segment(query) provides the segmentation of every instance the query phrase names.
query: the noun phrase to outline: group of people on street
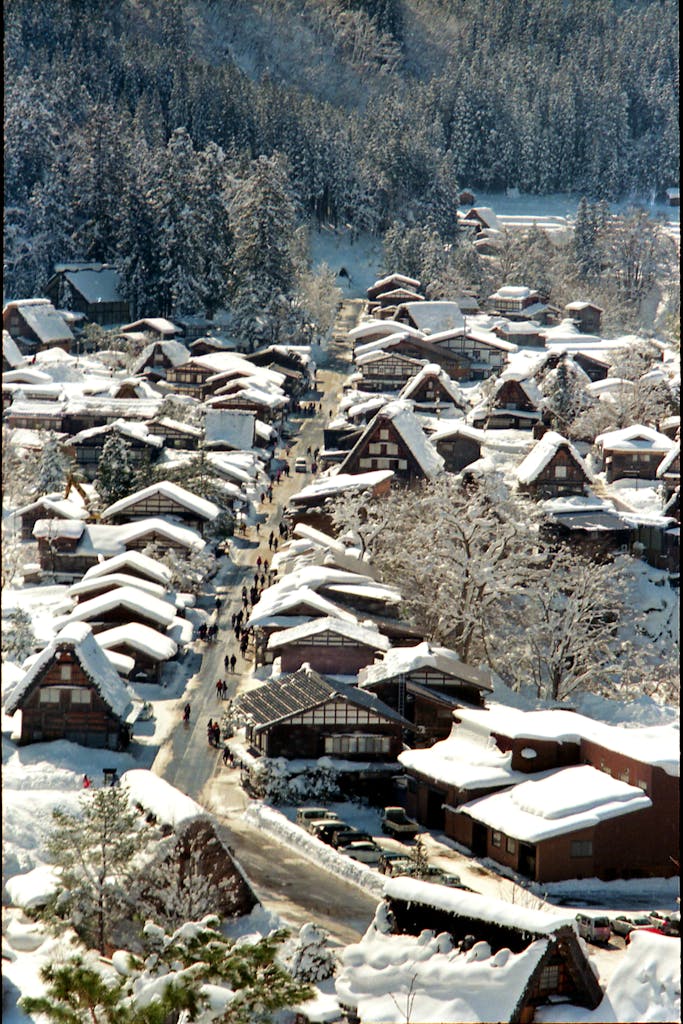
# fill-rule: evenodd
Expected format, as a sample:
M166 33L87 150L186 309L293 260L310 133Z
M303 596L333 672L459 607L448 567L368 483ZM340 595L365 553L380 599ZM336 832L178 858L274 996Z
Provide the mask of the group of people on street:
M227 694L227 689L228 689L226 681L223 679L218 679L215 685L217 698L221 700L224 700Z
M207 736L209 745L218 747L220 743L220 735L221 731L219 723L213 721L210 717L207 727Z

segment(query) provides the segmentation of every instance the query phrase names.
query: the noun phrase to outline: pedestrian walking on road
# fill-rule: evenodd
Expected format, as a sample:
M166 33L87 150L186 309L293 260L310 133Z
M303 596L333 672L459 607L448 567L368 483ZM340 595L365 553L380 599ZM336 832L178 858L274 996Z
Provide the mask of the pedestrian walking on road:
M258 521L256 524L256 531L257 537L260 533L260 524Z
M274 541L273 545L274 551L277 551L278 547L278 539L274 537Z
M217 722L213 724L212 734L213 742L216 747L218 747L220 743L220 726Z
M235 671L236 661L236 657L233 651L230 660L231 672L234 673Z
M243 621L243 617L244 617L242 609L240 609L237 614L236 621L237 624L241 627Z
M222 760L224 765L227 766L229 762L230 758L230 753L229 749L226 745L223 750Z
M217 699L221 699L222 687L222 680L218 679L215 685Z
M225 680L223 680L222 687L222 693L221 695L223 700L225 700L227 693L228 688L227 684Z
M207 727L207 734L209 745L213 745L213 736L214 724L212 719L210 717Z
M272 546L274 538L274 533L271 529L268 540L269 548L273 549L272 548Z

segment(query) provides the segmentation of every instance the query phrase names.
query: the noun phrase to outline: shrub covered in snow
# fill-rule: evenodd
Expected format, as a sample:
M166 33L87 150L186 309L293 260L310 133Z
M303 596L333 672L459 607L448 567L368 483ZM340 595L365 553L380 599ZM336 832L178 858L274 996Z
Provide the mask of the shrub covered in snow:
M301 927L298 937L290 941L283 951L283 961L294 978L302 982L316 982L328 978L334 974L336 965L335 957L328 946L328 935L323 929L312 923L307 923Z
M283 758L260 758L250 770L250 782L255 794L272 804L297 804L307 800L322 801L334 800L340 797L339 780L339 773L333 765L319 761L312 765L304 765L292 764Z

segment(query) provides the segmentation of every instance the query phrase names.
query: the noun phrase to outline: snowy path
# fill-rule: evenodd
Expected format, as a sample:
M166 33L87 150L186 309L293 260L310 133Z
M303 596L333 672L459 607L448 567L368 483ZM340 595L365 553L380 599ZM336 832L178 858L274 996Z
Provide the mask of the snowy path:
M238 649L230 626L231 614L241 606L241 586L250 585L257 556L269 557L267 541L270 530L277 527L286 501L309 481L310 477L291 474L274 487L274 502L261 505L259 534L252 526L247 537L236 537L231 544L232 560L222 567L216 579L216 588L224 600L220 610L218 642L205 648L201 668L193 685L184 694L181 704L187 699L192 705L192 724L185 730L178 715L178 725L159 753L152 769L218 817L225 836L261 901L294 928L311 920L323 926L338 943L355 942L363 934L375 910L377 898L296 854L290 847L240 817L249 800L239 785L238 773L223 766L220 752L208 746L206 732L208 719L222 714L222 703L216 699L215 682L219 677L227 679L230 697L253 685L250 662L236 675L224 672L223 657ZM299 427L289 456L290 464L309 447L322 446L322 424L328 420L328 410L337 406L344 378L350 373L349 344L334 344L324 367L318 371L318 387L323 393L323 410L314 417L290 417L290 426ZM346 300L339 313L333 334L344 337L357 321L363 303Z

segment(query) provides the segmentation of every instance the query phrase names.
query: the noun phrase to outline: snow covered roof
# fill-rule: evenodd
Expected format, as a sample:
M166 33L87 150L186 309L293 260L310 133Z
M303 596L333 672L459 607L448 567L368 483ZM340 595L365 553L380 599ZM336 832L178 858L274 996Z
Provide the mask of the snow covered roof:
M433 344L438 345L458 337L469 339L478 343L503 352L514 353L518 352L518 346L499 337L491 330L474 327L464 327L441 331L430 336L429 341Z
M176 525L162 518L151 517L143 520L114 527L109 527L111 531L116 531L116 535L121 543L128 544L150 533L158 533L166 537L175 544L198 551L206 547L205 542L196 531L188 527Z
M400 309L408 313L419 331L426 335L464 326L464 316L458 304L450 301L423 301L421 302L406 302L401 304Z
M481 689L491 690L490 675L463 662L450 649L431 645L427 640L409 647L400 646L392 647L384 656L383 660L364 668L359 675L359 685L365 687L401 674L405 675L427 668L451 675Z
M391 470L377 470L360 474L338 473L333 476L316 480L291 497L290 502L294 504L309 503L312 498L318 498L322 500L348 490L371 488L393 477L395 473Z
M13 515L17 517L23 516L40 508L45 509L46 514L45 519L54 516L73 520L86 519L87 511L84 506L63 497L59 494L45 495L34 502L16 510Z
M595 437L595 443L605 450L631 452L642 451L668 453L675 443L670 438L654 429L640 424L636 424L623 429L605 432Z
M359 690L354 686L342 683L338 680L328 681L312 669L307 663L294 672L287 674L244 693L235 698L233 705L235 714L247 720L259 730L331 700L340 699L350 704L363 707L386 719L397 722L406 722L402 716L374 696Z
M605 311L593 302L578 300L574 300L565 305L564 309L572 312L590 308L594 309L601 313Z
M493 794L460 806L458 811L524 842L538 842L572 832L593 827L603 821L651 807L653 802L643 791L589 765L581 765L559 769L540 779L529 779L504 792Z
M578 743L584 738L642 763L662 768L669 775L678 776L680 764L680 735L678 726L637 727L611 726L575 712L558 709L535 711L524 711L507 705L492 703L485 709L458 709L457 717L487 734L495 732L510 738L536 739Z
M382 320L375 319L360 324L348 332L348 337L354 342L369 335L378 334L382 336L389 336L398 333L402 333L412 337L423 339L424 337L423 333L416 328L392 319Z
M16 343L7 330L3 330L2 335L2 346L3 358L14 368L21 366L27 361L19 349Z
M150 330L160 334L172 336L178 334L178 329L174 323L167 319L162 317L147 317L123 326L120 329L123 334L129 331L136 332ZM185 359L189 358L189 354L184 345L183 347L185 354Z
M224 443L235 449L249 449L254 445L255 419L254 413L242 410L207 408L205 420L205 439L207 444Z
M96 590L111 589L115 587L132 586L140 590L153 594L163 600L169 600L166 588L160 584L120 572L91 577L85 577L68 588L69 597L78 597Z
M418 418L413 411L411 404L404 400L396 400L385 405L376 415L366 429L364 436L372 431L378 422L390 421L393 426L417 462L423 473L429 478L433 478L437 476L443 471L444 461L442 457L427 439Z
M77 445L96 437L114 432L118 433L124 437L138 440L154 448L161 449L164 445L164 437L151 433L147 424L143 422L137 422L124 419L117 419L112 422L104 425L85 429L72 436L69 442L70 445ZM120 399L114 399L114 401L125 401ZM71 411L68 405L66 412Z
M457 955L447 934L435 935L427 931L418 937L410 935L373 933L372 927L359 943L347 946L341 953L341 964L335 979L337 998L343 1005L353 1007L358 1020L375 1024L393 1024L406 1018L403 1007L407 1007L408 1019L428 1024L458 1024L518 1020L516 1014L530 978L548 948L548 938L535 940L523 952L513 953L507 948L492 956L490 946L480 942L467 954Z
M5 692L5 710L8 715L13 715L31 688L40 681L42 674L59 650L69 649L73 651L83 670L107 705L118 718L125 719L132 710L131 694L106 656L92 632L90 625L82 622L71 622L65 626L35 660L25 675Z
M161 481L133 493L108 506L101 514L101 519L105 520L121 514L134 505L156 495L182 506L195 515L208 521L216 518L220 513L220 508L213 502L205 499L172 482L166 481Z
M294 536L304 538L312 542L318 546L342 553L346 552L346 546L338 539L327 534L322 531L303 523L297 523L293 529Z
M66 279L83 297L87 303L92 304L101 302L112 303L124 302L125 298L121 293L121 284L119 275L115 268L105 264L72 263L55 265L55 273L63 273Z
M3 372L2 377L2 381L3 385L10 384L27 384L31 385L52 384L53 380L50 375L33 367L27 366ZM10 336L6 332L8 339Z
M174 657L178 649L177 645L171 637L163 634L145 624L137 622L128 622L103 631L97 634L97 641L103 649L115 648L124 644L140 652L153 660L164 661Z
M194 437L200 438L203 432L200 428L189 423L169 417L159 417L147 426L153 429L158 428L165 429L179 432Z
M420 388L427 378L432 377L437 378L442 388L452 399L455 404L462 407L466 404L463 394L457 383L450 378L447 373L439 364L427 363L416 375L408 380L399 394L399 398L409 398Z
M472 207L465 215L464 219L468 219L470 214L476 214L485 222L487 226L496 230L501 230L501 225L492 208L484 206Z
M389 640L373 628L369 628L357 622L351 622L328 616L307 622L294 627L271 634L268 643L268 648L272 649L328 631L356 642L360 645L367 646L378 650L387 651L390 645Z
M420 281L409 277L399 273L393 273L385 277L378 279L372 285L370 290L375 290L382 287L396 283L409 286L413 288L418 288L422 285Z
M32 533L36 539L43 539L48 538L55 539L59 538L68 539L77 539L81 537L85 529L85 522L81 519L66 519L42 518L35 522Z
M516 469L516 476L521 484L530 484L538 477L550 461L561 448L565 448L582 470L585 475L587 481L592 482L593 478L592 474L572 443L555 431L547 431Z
M121 776L121 786L127 790L131 807L139 803L145 810L154 814L159 824L167 824L176 829L195 819L208 817L207 812L197 803L150 770L140 769L130 769Z
M190 357L187 347L180 341L170 339L168 340L158 340L147 345L143 350L138 358L133 364L131 371L133 374L143 372L145 365L155 351L161 351L169 360L173 366L178 366L187 362Z
M477 442L481 443L485 440L486 436L484 431L468 425L463 421L445 420L441 420L441 426L430 434L430 441L434 444L442 440L451 439L461 436Z
M500 288L489 296L489 300L508 299L518 299L527 298L539 294L526 286L511 286L507 285Z
M511 769L512 751L502 752L490 736L461 723L454 722L450 736L428 748L407 750L399 755L399 760L406 769L418 772L437 782L463 790L495 789L526 781L530 775Z
M657 478L662 478L669 470L676 458L680 457L680 441L677 441L670 450L668 454L664 457L658 466L656 472Z
M539 388L534 379L530 377L519 378L513 375L501 375L496 384L495 393L498 393L505 382L509 380L516 380L526 396L535 406L539 406L543 397Z
M274 619L281 616L293 607L304 605L311 608L311 617L328 616L343 619L350 622L357 622L356 616L323 597L310 587L306 586L300 586L294 590L273 586L263 591L258 602L253 608L247 623L248 628L272 624Z
M384 893L388 898L434 907L454 914L520 930L536 935L550 935L561 927L575 924L574 912L550 912L528 908L500 899L467 892L460 889L434 884L403 876L385 878Z
M20 313L26 324L35 334L43 345L48 345L63 342L72 342L75 337L62 316L47 299L35 299L11 302L4 308L14 307Z
M102 561L88 569L84 575L83 579L88 579L119 572L128 568L136 570L152 580L163 585L169 584L172 576L172 571L165 565L140 552L134 551L126 551L118 555Z
M123 586L99 595L77 605L62 621L67 622L86 621L100 617L117 608L124 607L132 613L152 619L165 628L172 622L176 613L175 605L169 601L163 600L144 590L131 586Z

